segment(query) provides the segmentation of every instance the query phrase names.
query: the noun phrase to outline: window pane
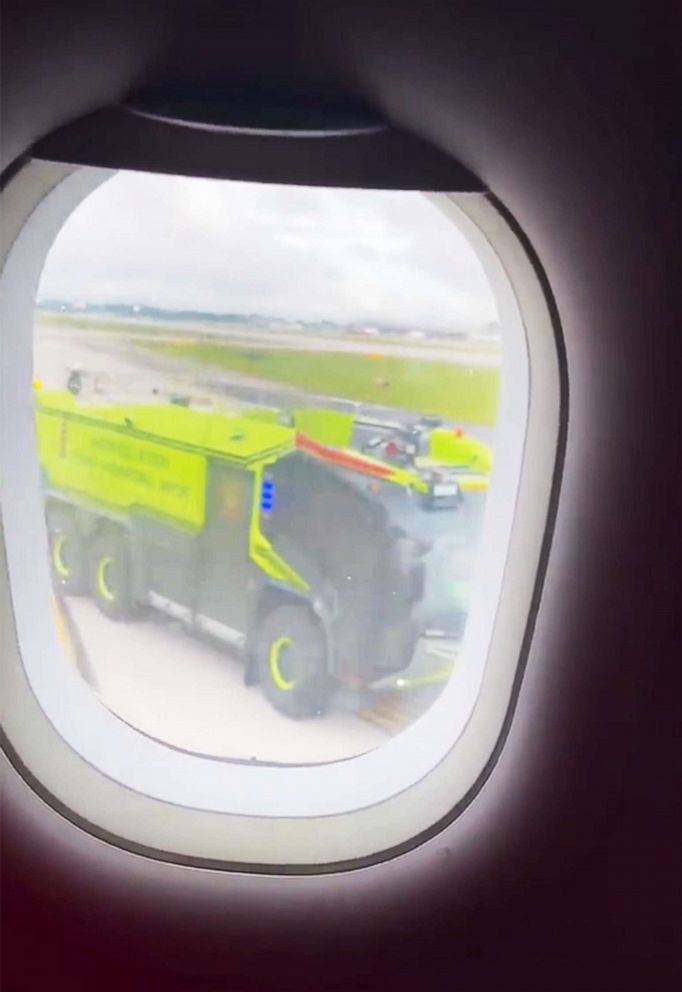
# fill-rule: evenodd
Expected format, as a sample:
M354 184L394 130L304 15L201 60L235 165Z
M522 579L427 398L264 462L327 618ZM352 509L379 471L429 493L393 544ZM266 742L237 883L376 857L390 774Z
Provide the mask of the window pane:
M463 648L469 606L481 581L481 538L492 459L502 354L494 297L472 248L453 222L422 194L284 187L119 173L90 195L66 222L45 264L36 310L34 399L58 624L66 661L74 661L107 706L130 725L178 748L225 758L287 763L323 763L376 749L426 711L466 657Z

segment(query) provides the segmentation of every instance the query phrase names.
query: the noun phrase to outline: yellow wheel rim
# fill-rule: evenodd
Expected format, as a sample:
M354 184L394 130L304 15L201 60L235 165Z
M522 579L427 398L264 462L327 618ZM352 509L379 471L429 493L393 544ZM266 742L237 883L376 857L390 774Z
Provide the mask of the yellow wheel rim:
M110 566L114 560L111 556L104 556L98 562L96 574L96 584L97 590L103 599L109 602L113 602L116 598L115 594L111 589L107 581L107 573Z
M52 559L54 568L56 572L61 578L65 578L69 576L70 570L63 558L62 553L64 546L68 540L67 535L63 534L58 534L54 536L52 547Z
M268 668L271 679L276 688L284 692L292 690L295 685L295 679L288 680L282 672L280 665L280 657L282 649L292 645L292 640L286 636L281 636L271 643L268 656Z

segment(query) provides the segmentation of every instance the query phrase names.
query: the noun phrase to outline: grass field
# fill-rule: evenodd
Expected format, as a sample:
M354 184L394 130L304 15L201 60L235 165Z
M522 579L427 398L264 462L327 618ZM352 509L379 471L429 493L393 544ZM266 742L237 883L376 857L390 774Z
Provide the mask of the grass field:
M235 345L186 342L165 343L145 341L142 346L173 358L198 361L217 368L226 369L272 382L288 384L314 393L381 405L483 426L493 426L496 416L499 388L499 368L471 366L386 355L373 355L345 352L320 352L271 348L249 349Z

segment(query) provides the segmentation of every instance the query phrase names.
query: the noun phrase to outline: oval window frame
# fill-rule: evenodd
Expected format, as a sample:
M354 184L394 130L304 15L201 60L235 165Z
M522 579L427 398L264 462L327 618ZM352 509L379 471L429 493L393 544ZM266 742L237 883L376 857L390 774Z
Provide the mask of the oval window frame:
M335 787L336 806L294 811L277 797L286 795L281 775L302 770L242 767L242 772L271 776L264 789L275 799L267 812L213 811L149 796L97 769L57 732L38 702L21 656L46 665L59 651L50 618L28 630L29 609L19 601L30 583L22 537L35 523L40 494L30 403L30 376L33 306L45 255L66 217L88 191L112 173L31 161L13 179L3 193L5 243L2 270L4 340L0 416L15 413L13 432L3 431L2 464L23 465L18 484L3 473L3 519L12 603L8 596L3 675L6 705L3 722L8 750L15 764L52 805L93 833L126 848L176 862L266 871L317 872L374 861L412 846L454 818L474 796L493 767L511 716L538 601L560 476L567 391L561 368L561 335L546 284L519 233L492 198L483 194L433 194L443 210L456 212L483 261L496 294L517 310L533 380L527 392L526 424L509 535L480 692L459 738L414 781L378 797L355 798L353 808L342 809L343 795ZM347 769L367 756L315 768L346 770L346 783L355 777ZM395 740L421 733L435 707ZM48 588L46 558L43 554L42 593ZM139 751L132 750L130 768L140 761ZM369 755L389 754L389 743ZM96 732L92 710L90 732ZM83 708L91 708L82 693Z

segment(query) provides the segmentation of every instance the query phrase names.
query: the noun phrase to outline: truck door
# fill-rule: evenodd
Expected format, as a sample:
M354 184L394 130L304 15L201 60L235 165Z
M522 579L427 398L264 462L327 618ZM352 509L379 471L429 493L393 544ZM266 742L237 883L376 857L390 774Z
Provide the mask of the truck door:
M383 593L382 563L385 541L384 510L339 474L298 452L280 460L271 470L276 489L275 506L267 533L276 551L313 584L317 596L325 587L333 590L338 616L334 633L337 663L343 676L355 675L371 656L379 601Z
M198 627L224 640L238 642L246 626L247 584L252 570L248 553L249 527L253 496L254 476L249 472L216 462L210 465L207 490L206 525L201 539L197 575L196 623Z
M139 514L133 518L131 543L133 570L137 583L142 583L136 591L141 602L147 599L158 609L189 622L194 612L195 580L201 537L150 517Z

